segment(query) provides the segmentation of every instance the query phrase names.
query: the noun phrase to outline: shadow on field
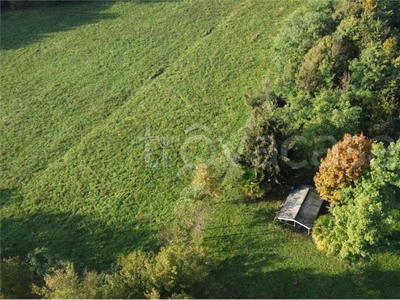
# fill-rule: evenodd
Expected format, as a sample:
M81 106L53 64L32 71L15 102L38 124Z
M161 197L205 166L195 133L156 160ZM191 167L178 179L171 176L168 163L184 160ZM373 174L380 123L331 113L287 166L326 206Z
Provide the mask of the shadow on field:
M73 216L63 213L52 214L36 213L22 218L17 218L3 219L1 222L1 251L3 255L8 256L20 255L22 257L37 247L44 247L48 248L50 253L60 258L74 262L78 269L86 267L103 270L108 268L111 263L115 262L116 256L120 254L126 254L133 251L137 248L145 245L154 234L150 230L140 227L146 227L139 224L131 224L123 228L114 229L103 222L94 221L84 216Z
M102 12L113 5L113 1L88 1L90 2L69 3L65 3L54 5L41 6L17 10L6 11L1 13L1 50L17 49L38 41L51 33L70 30L83 25L100 21L105 19L116 18L115 14Z
M395 298L400 294L400 288L398 284L400 281L400 271L382 271L373 267L367 268L362 271L352 272L348 271L337 275L315 274L312 269L292 269L284 268L271 271L263 271L263 269L267 269L272 262L276 265L277 257L267 253L263 255L234 256L221 262L216 269L223 270L220 275L217 271L213 274L218 290L217 298L273 298L277 299L284 298L317 298L321 299L328 298Z
M127 0L135 3L145 4L146 3L154 3L169 2L173 2L171 3L177 2L181 2L184 0Z
M12 203L18 203L22 201L22 198L17 195L15 189L0 189L0 207L2 207L8 205Z
M292 247L291 251L296 252L299 244L295 243L283 246L278 234L268 234L268 230L272 230L270 222L274 222L279 207L272 207L268 209L263 208L254 211L252 222L208 228L208 235L205 239L205 243L215 250L216 257L221 257L212 274L213 281L216 287L216 294L212 297L219 298L242 299L240 298L254 299L273 298L277 299L286 298L317 298L321 299L328 298L397 298L400 293L400 270L382 270L382 265L390 265L391 260L400 253L396 246L385 250L385 256L379 256L379 262L374 260L358 265L345 267L341 266L342 272L335 274L334 263L343 264L338 261L326 262L329 270L325 273L323 268L313 266L315 260L310 258L309 266L306 258L302 267L296 262L288 261L279 251L285 247ZM307 233L301 234L295 232L289 226L287 232L306 239L310 239ZM276 223L276 230L285 232L287 228ZM234 234L220 234L220 230L230 232ZM260 243L264 243L263 251L260 251Z

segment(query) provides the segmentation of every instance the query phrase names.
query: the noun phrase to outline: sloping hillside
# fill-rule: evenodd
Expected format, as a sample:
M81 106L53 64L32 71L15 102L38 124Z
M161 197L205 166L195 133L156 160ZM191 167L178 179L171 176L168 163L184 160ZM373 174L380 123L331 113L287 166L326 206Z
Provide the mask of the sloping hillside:
M170 213L184 188L191 181L193 164L204 161L219 161L224 168L216 171L221 177L226 172L228 148L233 150L248 116L248 109L243 100L243 94L257 91L262 85L269 59L269 47L284 17L300 5L302 1L256 0L115 2L67 4L2 13L2 59L0 125L1 251L7 255L24 255L37 247L44 247L81 267L86 266L100 270L107 268L120 256L139 248L152 249L157 245L157 232L174 217ZM341 262L317 252L309 237L296 234L271 222L282 198L255 204L245 204L237 187L227 184L213 206L205 240L220 267L215 275L221 285L220 297L394 297L397 291L394 283L400 281L398 255L386 254L375 258L376 268L362 272L353 270Z

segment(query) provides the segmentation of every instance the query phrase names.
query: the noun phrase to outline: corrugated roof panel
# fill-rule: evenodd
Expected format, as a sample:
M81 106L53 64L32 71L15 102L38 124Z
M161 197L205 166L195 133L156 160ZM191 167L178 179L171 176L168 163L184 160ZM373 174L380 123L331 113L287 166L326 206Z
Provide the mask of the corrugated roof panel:
M292 191L287 198L279 214L278 219L293 220L295 219L299 212L305 199L310 188L306 186L302 186Z
M298 213L295 220L304 225L308 228L311 229L315 221L318 216L320 210L323 203L323 201L318 194L314 189L310 189L305 200L302 205L301 208Z

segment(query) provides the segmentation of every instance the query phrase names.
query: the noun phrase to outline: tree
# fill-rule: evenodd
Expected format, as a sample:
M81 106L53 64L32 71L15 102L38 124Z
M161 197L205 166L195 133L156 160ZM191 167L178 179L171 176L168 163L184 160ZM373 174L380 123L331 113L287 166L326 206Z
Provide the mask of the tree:
M324 135L330 135L339 138L336 134L363 132L370 136L388 134L398 139L400 124L399 102L400 98L400 72L399 21L394 17L398 15L399 1L351 0L328 1L312 1L293 14L276 37L272 53L272 61L269 73L269 92L279 98L285 105L282 111L290 129L304 135L316 135L319 127L315 119L324 119L320 123L324 130ZM329 113L342 110L347 122L341 122ZM310 149L303 149L306 153Z
M38 295L43 297L52 299L57 298L75 298L88 299L101 298L102 292L101 285L102 287L102 276L94 272L85 272L81 279L76 272L72 263L67 261L62 267L57 269L55 268L50 269L44 277L45 285L41 287L34 285L33 292Z
M212 265L210 258L206 253L203 247L193 244L188 244L177 242L161 248L160 252L155 255L152 252L147 254L142 251L136 251L122 258L118 262L118 269L112 274L106 276L106 284L103 295L107 298L167 298L182 295L189 298L191 294L199 298L205 297L210 288L208 277Z
M341 197L342 205L336 205L331 208L333 219L329 220L319 219L316 224L314 236L318 247L319 246L331 254L337 255L344 259L353 260L369 257L373 253L382 245L384 245L387 237L391 234L393 228L390 214L392 206L398 200L400 193L400 139L395 143L391 143L386 149L382 143L373 145L371 153L374 155L370 163L371 168L369 172L363 175L360 181L356 186L352 186L342 190Z
M384 133L394 136L399 134L394 127L399 118L400 84L400 65L396 65L396 58L399 57L400 53L397 49L397 40L395 37L387 38L384 43L368 47L362 50L360 57L352 61L350 65L351 77L351 82L349 89L353 99L353 104L361 106L363 110L362 128L369 131L370 134L376 135Z
M334 218L334 225L331 232L328 233L327 241L328 245L328 253L339 255L342 258L352 260L367 257L376 250L379 245L383 243L391 231L391 219L389 216L389 203L395 192L391 187L379 187L371 178L363 180L356 188L351 187L343 191L343 201L347 204L340 206L336 206L332 208L332 214Z
M299 70L296 75L296 86L299 91L305 91L314 95L319 91L326 89L332 89L337 86L340 86L341 80L348 70L349 61L355 56L354 46L342 40L335 36L327 35L319 40L303 57Z
M298 93L297 96L290 97L290 106L286 106L283 110L283 117L292 130L306 138L307 140L312 141L319 137L328 135L332 136L336 139L342 138L345 133L352 132L356 132L358 127L361 113L361 109L357 106L352 106L350 97L338 90L327 90L323 89L314 98L305 93ZM307 145L303 148L309 153L312 149L306 148L314 145Z
M275 185L279 184L281 172L282 160L278 151L280 143L286 138L287 132L287 125L279 113L277 108L272 102L268 101L261 106L254 108L249 122L246 129L245 135L242 140L242 148L239 155L238 162L244 169L242 180L243 189L249 198L260 198L263 194L269 190Z
M332 33L336 27L331 15L334 8L335 1L331 0L325 1L318 1L314 0L309 2L307 5L296 11L287 20L285 25L274 41L272 58L273 68L270 73L271 80L273 83L273 89L278 94L282 94L286 96L296 90L295 77L292 75L297 73L304 56L315 44L319 39Z
M314 178L315 185L318 192L322 198L328 201L332 204L338 204L341 200L341 190L347 187L353 186L358 182L359 182L363 173L369 166L369 156L371 149L371 141L362 134L358 136L353 136L346 134L343 140L334 145L328 152L326 158L322 160L319 169Z
M374 143L371 152L374 156L370 163L371 167L371 177L376 181L380 181L382 185L389 184L395 187L400 188L400 139L398 139L396 143L392 142L386 149L382 143Z
M202 247L197 245L187 245L182 243L178 243L162 248L148 268L149 274L148 290L163 298L172 296L174 294L180 294L193 295L199 298L207 297L211 285L207 279L210 271L211 264L211 260Z
M152 253L148 254L142 251L134 251L128 255L119 259L117 265L117 269L111 274L106 276L106 284L104 292L105 298L143 298L146 290L146 285L148 281L148 270L149 264L153 257Z
M60 260L57 260L54 256L50 254L48 248L36 248L28 253L25 259L26 264L28 265L32 276L33 283L37 285L44 285L44 277L48 272L51 268L62 267L64 263Z
M30 272L28 266L18 257L11 257L7 258L2 258L0 261L0 298L15 298L19 299L24 298L32 298L31 289L31 283L32 281Z

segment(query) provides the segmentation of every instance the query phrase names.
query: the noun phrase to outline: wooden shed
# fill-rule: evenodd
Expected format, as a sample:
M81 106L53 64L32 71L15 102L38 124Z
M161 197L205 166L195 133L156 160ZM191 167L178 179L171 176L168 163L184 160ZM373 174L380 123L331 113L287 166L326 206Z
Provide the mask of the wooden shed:
M302 185L297 188L293 189L288 196L279 213L278 218L281 222L289 224L296 226L299 225L307 229L309 235L315 221L319 214L322 206L323 205L323 201L317 192L313 187Z

